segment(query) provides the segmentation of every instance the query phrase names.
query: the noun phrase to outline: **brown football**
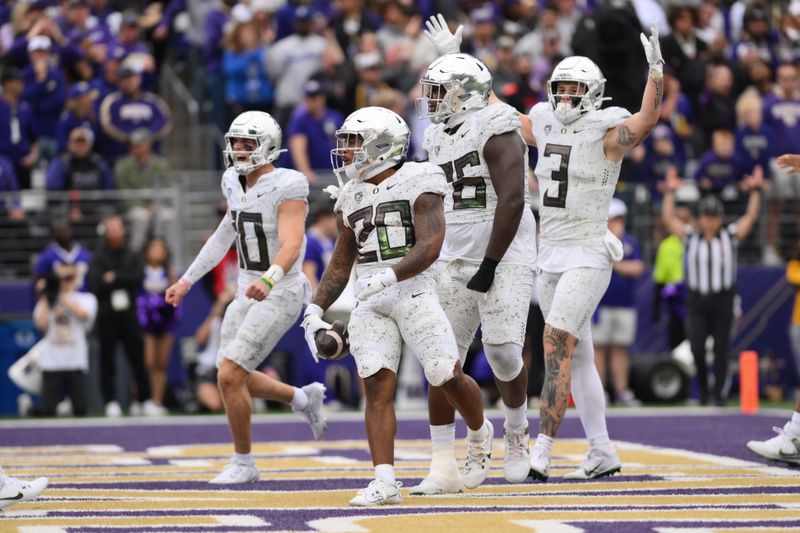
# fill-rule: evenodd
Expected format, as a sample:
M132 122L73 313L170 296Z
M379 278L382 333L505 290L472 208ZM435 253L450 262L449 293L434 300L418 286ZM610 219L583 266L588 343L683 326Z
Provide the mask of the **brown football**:
M322 329L317 332L315 336L315 341L319 356L324 359L333 360L339 360L349 354L349 336L345 324L338 320L333 322L331 329Z

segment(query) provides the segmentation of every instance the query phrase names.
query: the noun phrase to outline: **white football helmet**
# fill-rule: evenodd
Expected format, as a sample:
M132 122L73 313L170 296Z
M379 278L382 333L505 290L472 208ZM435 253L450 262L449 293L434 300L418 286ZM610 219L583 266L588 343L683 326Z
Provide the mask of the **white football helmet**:
M556 65L548 83L548 99L558 119L564 124L568 124L576 120L586 113L601 107L603 101L611 99L603 96L606 81L597 65L587 57L579 56L572 56L564 59ZM558 93L558 82L574 82L583 86L584 90L582 95L576 94ZM571 103L561 102L562 96L570 96Z
M386 108L378 107L365 107L350 114L336 133L337 147L331 151L331 164L342 187L345 179L364 181L397 164L405 158L409 147L410 131L406 123L400 116Z
M420 83L422 87L422 98L417 99L417 113L420 118L428 118L436 124L444 122L451 126L461 123L472 110L487 107L493 79L488 67L478 59L468 54L457 53L442 56L431 63Z
M246 111L236 117L225 135L225 149L223 153L226 168L233 168L240 174L246 175L258 168L274 161L286 149L281 149L282 133L280 126L270 114L260 111ZM237 151L233 150L234 139L245 139L254 141L252 149L245 151Z

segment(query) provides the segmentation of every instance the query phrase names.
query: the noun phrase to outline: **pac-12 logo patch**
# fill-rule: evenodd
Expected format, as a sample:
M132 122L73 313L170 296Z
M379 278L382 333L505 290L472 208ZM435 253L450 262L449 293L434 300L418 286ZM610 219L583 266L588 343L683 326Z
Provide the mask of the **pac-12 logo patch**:
M362 201L363 197L363 193L361 192L356 192L354 196L356 203L360 203Z
M544 129L544 131L545 135L549 135L552 129L552 126L550 125L546 125Z

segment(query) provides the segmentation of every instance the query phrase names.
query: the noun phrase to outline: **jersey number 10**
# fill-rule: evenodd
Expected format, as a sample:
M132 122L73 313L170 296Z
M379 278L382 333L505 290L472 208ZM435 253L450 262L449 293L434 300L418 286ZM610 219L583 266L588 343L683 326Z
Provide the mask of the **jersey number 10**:
M239 261L239 267L247 270L256 271L266 271L270 266L267 240L263 227L262 213L239 212L231 210L232 223L237 234L237 249ZM251 227L257 242L259 259L255 261L250 258L246 237L246 230Z

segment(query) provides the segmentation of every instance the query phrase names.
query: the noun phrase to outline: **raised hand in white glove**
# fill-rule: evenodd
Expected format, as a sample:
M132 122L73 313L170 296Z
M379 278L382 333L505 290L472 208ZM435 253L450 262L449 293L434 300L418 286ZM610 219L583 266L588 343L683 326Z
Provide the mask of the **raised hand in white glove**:
M462 39L463 25L459 25L454 34L450 32L447 22L442 14L437 14L430 17L426 22L427 29L423 31L426 36L436 47L440 55L454 54L459 52Z
M304 336L315 362L319 363L319 357L315 339L316 333L321 329L330 329L332 325L322 320L323 310L318 305L310 304L306 309L304 313L304 318L301 325L305 332Z
M649 38L643 33L640 34L640 38L646 55L647 60L651 70L657 70L660 74L663 70L663 66L664 62L660 48L658 29L657 23L653 23L650 29L650 34Z
M392 268L387 268L372 275L366 279L366 282L356 296L358 300L363 300L397 283L397 278L395 273Z

